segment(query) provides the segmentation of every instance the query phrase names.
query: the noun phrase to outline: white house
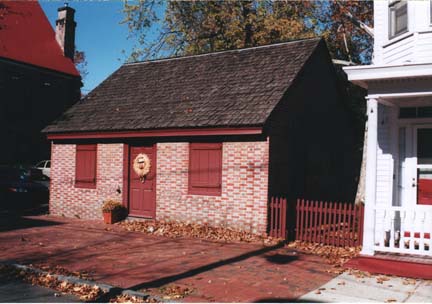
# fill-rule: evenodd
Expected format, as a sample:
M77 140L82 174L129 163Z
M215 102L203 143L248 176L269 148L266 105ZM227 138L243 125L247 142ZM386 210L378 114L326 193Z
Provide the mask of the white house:
M372 65L344 68L350 81L367 89L367 114L368 118L367 135L366 186L364 234L362 255L373 255L380 252L386 252L432 256L432 90L432 1L385 1L374 1L374 57Z

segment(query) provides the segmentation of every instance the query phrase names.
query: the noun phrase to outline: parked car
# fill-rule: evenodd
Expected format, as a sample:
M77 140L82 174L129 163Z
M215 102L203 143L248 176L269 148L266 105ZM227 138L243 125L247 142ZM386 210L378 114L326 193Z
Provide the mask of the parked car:
M50 160L44 160L39 162L32 168L40 169L45 176L50 177Z
M19 208L25 206L33 206L45 204L48 202L49 192L49 178L44 175L40 169L24 167L25 166L0 166L0 197L2 210L5 208L10 209Z

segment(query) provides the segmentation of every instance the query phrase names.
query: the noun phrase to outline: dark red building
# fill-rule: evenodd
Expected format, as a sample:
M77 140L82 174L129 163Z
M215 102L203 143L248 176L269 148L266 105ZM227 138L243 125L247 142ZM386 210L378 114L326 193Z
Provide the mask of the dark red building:
M41 159L49 159L50 153L50 144L40 132L42 128L52 121L73 104L80 99L81 77L73 62L75 30L74 10L67 6L58 9L58 19L56 23L56 30L54 31L38 2L32 1L0 1L0 133L2 140L2 149L0 149L0 163L32 163Z

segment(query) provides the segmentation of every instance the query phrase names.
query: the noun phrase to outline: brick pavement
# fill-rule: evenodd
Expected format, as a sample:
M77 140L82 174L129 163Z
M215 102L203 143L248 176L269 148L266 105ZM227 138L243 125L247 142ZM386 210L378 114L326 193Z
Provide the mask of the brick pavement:
M71 271L90 271L96 281L138 290L147 289L154 290L172 284L191 288L195 291L183 300L189 302L232 302L291 301L331 280L336 275L325 272L330 268L319 256L300 254L287 248L264 247L258 244L221 243L185 238L173 239L151 236L136 232L127 232L114 225L106 225L99 221L68 219L51 216L34 216L19 218L0 218L0 262L12 261L23 264L42 263L54 266L59 265Z

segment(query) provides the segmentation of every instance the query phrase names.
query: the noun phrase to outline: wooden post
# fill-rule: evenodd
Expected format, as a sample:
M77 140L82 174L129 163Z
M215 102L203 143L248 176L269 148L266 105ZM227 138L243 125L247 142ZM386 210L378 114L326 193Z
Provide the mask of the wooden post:
M368 118L367 123L367 142L366 175L365 212L364 210L364 227L365 229L363 237L363 245L361 253L364 255L373 255L374 253L375 218L376 193L377 167L377 150L378 138L377 134L378 124L378 103L376 99L370 98L367 102L367 114Z

